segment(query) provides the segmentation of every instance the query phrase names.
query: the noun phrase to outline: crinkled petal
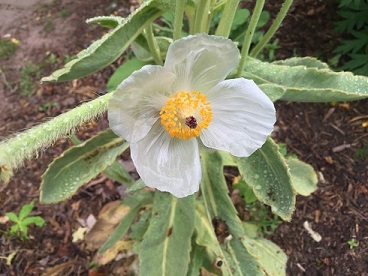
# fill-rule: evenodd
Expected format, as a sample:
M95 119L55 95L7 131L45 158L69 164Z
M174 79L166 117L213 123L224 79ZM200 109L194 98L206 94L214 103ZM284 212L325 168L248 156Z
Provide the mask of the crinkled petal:
M167 56L164 67L174 72L178 77L173 87L175 91L183 90L188 91L194 90L202 92L207 91L221 81L225 79L228 74L237 67L239 59L239 50L231 40L223 37L212 36L205 34L198 34L183 38L172 43L168 49Z
M156 188L161 191L166 191L179 198L185 197L198 191L201 177L201 168L198 148L198 144L195 138L184 140L173 138L164 130L160 122L156 122L145 138L130 144L131 156L133 161L140 176L146 185L153 188Z
M165 94L169 93L173 82L175 78L174 74L161 66L148 65L135 72L120 84L110 99L108 106L108 116L110 128L118 135L125 138L129 142L137 141L145 136L159 117L159 112L161 108L165 103Z
M200 137L203 143L207 147L230 152L233 156L246 157L262 146L272 131L276 120L274 104L271 101L260 89L253 81L242 78L237 79L227 80L220 83L207 93L207 99L211 104L213 115L213 119L208 128L201 131Z

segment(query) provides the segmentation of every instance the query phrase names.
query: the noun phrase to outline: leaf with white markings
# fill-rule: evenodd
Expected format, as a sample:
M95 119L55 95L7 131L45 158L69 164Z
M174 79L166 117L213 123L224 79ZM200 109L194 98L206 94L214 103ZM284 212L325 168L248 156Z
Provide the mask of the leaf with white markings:
M153 276L178 275L186 275L190 261L191 239L194 228L194 196L178 199L167 193L156 191L155 195L153 208L149 226L139 247L140 274Z
M273 63L262 62L252 58L248 58L246 64L245 70L242 75L245 78L253 79L266 94L274 101L278 99L297 102L317 102L348 101L368 98L368 78L364 76L353 75L351 72L335 72L325 67L324 63L308 58L294 58L291 60L280 61Z

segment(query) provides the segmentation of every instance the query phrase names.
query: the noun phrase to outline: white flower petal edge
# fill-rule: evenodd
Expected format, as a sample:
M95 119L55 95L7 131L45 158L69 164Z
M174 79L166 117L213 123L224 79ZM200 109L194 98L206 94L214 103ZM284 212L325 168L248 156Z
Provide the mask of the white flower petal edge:
M124 138L129 142L134 142L144 137L151 128L154 123L159 117L158 109L161 102L153 98L158 95L170 93L170 88L175 78L175 75L161 66L146 65L131 75L121 83L110 98L108 106L108 116L110 128L118 135Z
M211 148L228 151L233 155L239 157L245 157L249 156L256 150L262 146L273 129L273 126L276 120L275 109L272 102L260 89L252 80L247 80L243 78L222 81L207 93L207 100L210 101L213 113L213 119L208 128L201 131L200 138L205 146Z
M201 168L197 141L194 138L186 140L173 139L163 128L159 122L156 122L145 138L131 144L130 146L132 159L141 178L147 186L163 191L169 192L179 198L185 197L198 191L201 177Z
M164 67L175 73L179 77L173 87L176 92L182 90L189 91L193 90L205 92L221 81L225 79L228 74L237 67L240 54L238 49L232 41L223 37L212 36L205 34L197 34L183 38L172 43L168 49L167 56Z

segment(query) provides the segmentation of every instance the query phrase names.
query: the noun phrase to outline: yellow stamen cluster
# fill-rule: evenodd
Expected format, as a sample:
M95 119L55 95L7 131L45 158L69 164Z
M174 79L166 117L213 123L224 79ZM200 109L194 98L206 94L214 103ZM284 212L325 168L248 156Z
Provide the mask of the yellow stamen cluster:
M184 91L179 91L177 93L170 95L168 100L166 101L166 105L161 109L160 113L161 123L172 137L183 139L188 139L194 137L199 137L201 129L206 129L212 120L212 110L209 102L206 100L206 96L197 91L186 92Z

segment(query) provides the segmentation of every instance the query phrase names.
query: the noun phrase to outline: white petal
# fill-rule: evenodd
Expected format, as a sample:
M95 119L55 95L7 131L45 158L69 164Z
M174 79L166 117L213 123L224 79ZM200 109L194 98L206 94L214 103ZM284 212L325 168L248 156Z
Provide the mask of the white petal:
M110 99L108 106L108 116L110 128L118 135L125 138L128 142L138 140L144 137L151 128L154 123L159 117L159 112L161 108L165 103L163 95L171 91L171 86L176 76L161 66L148 65L135 72L120 84Z
M201 177L201 168L197 141L195 138L184 140L173 138L163 128L160 122L156 122L145 138L130 144L131 156L133 161L140 176L146 185L153 188L156 188L161 191L166 191L179 198L190 195L198 191Z
M200 137L204 145L211 148L228 151L235 156L242 157L247 157L263 145L266 139L272 131L276 119L274 106L270 99L265 95L253 81L242 78L227 80L220 83L208 92L207 99L211 104L213 115L213 119L208 128L201 131Z
M223 37L212 36L205 34L196 34L180 39L172 43L168 49L167 56L164 67L174 72L179 77L174 85L175 91L183 90L187 91L194 90L202 92L206 92L220 81L224 80L229 73L236 68L239 60L239 50L231 40Z

